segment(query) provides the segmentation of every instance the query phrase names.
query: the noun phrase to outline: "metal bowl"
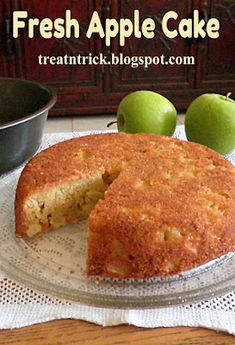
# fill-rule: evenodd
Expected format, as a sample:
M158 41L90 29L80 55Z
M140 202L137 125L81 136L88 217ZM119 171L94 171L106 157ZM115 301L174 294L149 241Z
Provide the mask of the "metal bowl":
M38 83L20 79L0 78L0 175L9 170L19 165L31 157L36 152L40 145L42 138L43 131L48 112L52 108L56 102L56 97L55 92Z

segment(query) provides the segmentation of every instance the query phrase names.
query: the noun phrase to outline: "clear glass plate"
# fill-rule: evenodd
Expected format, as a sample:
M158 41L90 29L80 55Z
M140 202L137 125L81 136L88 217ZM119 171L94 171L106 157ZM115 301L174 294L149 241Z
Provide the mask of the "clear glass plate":
M125 308L143 308L171 306L191 303L221 295L235 288L235 254L231 253L198 268L164 280L156 279L145 281L136 281L132 280L126 281L114 279L98 279L86 277L86 261L87 245L86 240L87 234L85 221L29 240L15 238L14 227L14 206L15 190L22 167L0 178L0 269L6 272L9 277L29 287L44 293L94 306ZM91 133L65 133L45 135L40 149L43 149L60 141ZM185 140L184 126L178 126L174 136ZM231 162L235 163L235 153L227 157ZM91 134L98 134L98 131Z
M16 185L19 175L19 171L1 178L0 189L0 268L17 281L35 289L55 296L96 306L124 308L140 308L170 306L194 302L216 296L227 292L235 286L235 255L231 253L198 268L167 279L153 279L145 281L88 278L86 274L87 233L85 221L32 239L26 240L16 238L14 232L14 198Z

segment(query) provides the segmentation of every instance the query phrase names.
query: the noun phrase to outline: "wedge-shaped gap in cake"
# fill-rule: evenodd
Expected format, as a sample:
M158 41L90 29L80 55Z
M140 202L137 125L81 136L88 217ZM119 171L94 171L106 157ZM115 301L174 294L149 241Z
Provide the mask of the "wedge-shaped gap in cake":
M31 224L27 232L27 236L31 237L40 232L59 228L69 224L75 223L80 220L87 218L99 200L104 199L106 190L119 175L120 171L114 170L115 171L101 173L91 177L78 180L69 181L59 186L45 190L45 192L40 191L40 193L32 195L25 206L25 212L27 216L27 220L28 224Z
M104 171L106 172L102 175L102 179L104 183L107 187L111 185L114 180L119 176L120 172L120 170L115 170L111 172Z

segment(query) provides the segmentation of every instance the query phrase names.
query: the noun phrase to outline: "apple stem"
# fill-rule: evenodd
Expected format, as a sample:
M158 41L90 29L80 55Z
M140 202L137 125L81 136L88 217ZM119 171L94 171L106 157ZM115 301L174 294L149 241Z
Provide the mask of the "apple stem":
M118 123L118 121L114 121L107 124L107 126L108 128L113 125L117 123Z
M232 94L232 92L229 92L226 96L226 100L230 100L229 99Z

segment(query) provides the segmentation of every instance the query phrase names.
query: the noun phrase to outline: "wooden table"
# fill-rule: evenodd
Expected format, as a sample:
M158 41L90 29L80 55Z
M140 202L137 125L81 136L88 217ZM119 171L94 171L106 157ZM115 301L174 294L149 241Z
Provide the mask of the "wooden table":
M132 326L101 327L93 324L81 321L69 320L60 320L15 330L0 331L0 345L62 345L120 345L124 344L133 345L217 345L226 345L235 344L235 337L229 335L224 333L216 332L204 329L194 328L171 328L149 329L139 328Z

